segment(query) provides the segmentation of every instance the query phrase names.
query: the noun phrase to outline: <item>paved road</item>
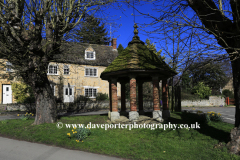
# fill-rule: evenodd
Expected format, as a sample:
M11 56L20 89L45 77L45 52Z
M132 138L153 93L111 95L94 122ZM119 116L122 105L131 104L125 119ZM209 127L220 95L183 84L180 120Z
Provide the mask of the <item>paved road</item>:
M58 147L50 146L42 144L34 143L23 141L16 140L0 137L0 160L120 160L120 158L118 158L107 156L80 151L75 150L71 150Z
M216 107L202 108L191 107L187 108L183 108L182 110L190 110L194 112L198 111L196 110L202 111L205 113L210 112L208 111L213 111L217 113L221 113L223 118L223 121L227 123L234 124L235 122L235 107ZM195 110L193 110L194 108Z
M113 157L96 154L82 151L75 150L71 150L58 147L50 146L42 144L34 143L23 141L16 140L0 137L0 160L122 160L119 158ZM16 115L4 115L0 116L0 122L1 120L10 119L17 119L21 118ZM108 113L108 111L99 111L101 112L83 113L80 115L92 115Z

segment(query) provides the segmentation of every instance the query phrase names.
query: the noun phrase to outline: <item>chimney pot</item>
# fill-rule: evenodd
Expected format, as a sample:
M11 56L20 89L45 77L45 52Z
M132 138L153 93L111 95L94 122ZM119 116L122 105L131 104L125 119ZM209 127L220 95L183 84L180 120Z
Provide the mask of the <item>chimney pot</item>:
M113 38L112 41L112 45L113 49L117 49L117 38Z

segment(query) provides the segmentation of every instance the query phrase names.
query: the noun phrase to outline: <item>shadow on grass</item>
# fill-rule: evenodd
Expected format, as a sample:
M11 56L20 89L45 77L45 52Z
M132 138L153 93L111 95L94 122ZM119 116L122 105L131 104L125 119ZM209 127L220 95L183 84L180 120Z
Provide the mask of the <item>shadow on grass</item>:
M168 120L168 122L170 122L173 124L188 124L189 126L192 124L196 124L197 121L199 125L200 123L200 129L194 129L200 133L210 137L219 141L220 142L225 142L225 143L229 142L230 139L229 134L230 136L230 131L228 132L222 130L209 125L207 122L202 119L198 118L198 115L191 113L187 113L175 112L175 114L181 117L181 119L173 118L175 117L170 117Z

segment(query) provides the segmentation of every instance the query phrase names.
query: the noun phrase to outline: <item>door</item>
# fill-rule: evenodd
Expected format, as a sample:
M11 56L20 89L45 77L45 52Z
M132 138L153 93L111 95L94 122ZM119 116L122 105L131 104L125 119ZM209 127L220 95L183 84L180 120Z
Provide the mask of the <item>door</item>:
M64 87L64 102L74 102L74 87Z
M12 103L12 94L11 85L3 85L3 91L2 89L3 97L3 104Z

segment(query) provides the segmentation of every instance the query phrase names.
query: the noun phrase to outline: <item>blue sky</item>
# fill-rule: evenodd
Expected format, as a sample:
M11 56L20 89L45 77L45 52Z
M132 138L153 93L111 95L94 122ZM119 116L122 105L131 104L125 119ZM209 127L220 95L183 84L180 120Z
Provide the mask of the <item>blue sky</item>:
M106 11L108 12L112 15L114 15L116 16L112 18L114 19L115 18L118 20L114 21L118 24L121 24L120 28L116 29L116 32L112 34L113 39L114 38L117 38L117 46L121 43L125 49L127 46L129 41L130 42L131 41L134 34L133 33L134 28L133 27L134 23L133 8L129 8L125 5L123 3L122 8L126 10L123 13L120 9L118 10L114 8L110 8ZM151 22L150 19L145 18L142 16L140 16L135 10L135 21L136 23ZM143 6L134 6L138 9L142 11L151 13L152 11L151 9L152 5L150 4L146 4ZM139 36L141 40L145 42L145 41L148 37L144 35L144 34L143 30L142 32L140 26L138 25ZM106 27L109 29L110 28L110 24ZM114 29L113 27L112 30Z

